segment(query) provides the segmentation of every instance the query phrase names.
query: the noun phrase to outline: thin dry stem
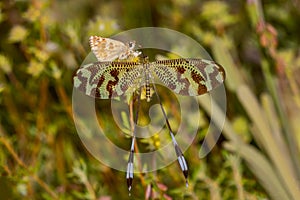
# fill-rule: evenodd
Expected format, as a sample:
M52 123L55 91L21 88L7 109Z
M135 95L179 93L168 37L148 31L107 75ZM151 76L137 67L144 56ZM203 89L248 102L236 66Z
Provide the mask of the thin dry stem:
M28 167L19 157L12 147L8 140L4 137L0 137L0 141L12 156L19 166L20 166L25 169L28 169ZM30 176L49 194L50 194L53 199L58 199L58 197L54 191L43 181L37 176L34 174Z

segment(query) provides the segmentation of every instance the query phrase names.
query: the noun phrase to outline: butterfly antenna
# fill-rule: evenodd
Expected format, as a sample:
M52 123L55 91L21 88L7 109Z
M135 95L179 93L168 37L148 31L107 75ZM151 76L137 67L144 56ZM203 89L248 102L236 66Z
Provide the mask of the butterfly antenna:
M159 96L157 92L156 86L155 85L153 81L152 83L154 91L155 92L159 103L163 114L167 125L167 127L169 131L175 150L178 161L179 164L185 178L186 182L186 187L188 187L188 167L187 163L179 146L176 140L172 130L168 119L166 113Z
M131 144L130 152L128 160L126 175L127 185L129 191L131 191L133 179L134 169L134 163L133 165L134 159L134 147L136 136L136 127L138 119L139 110L140 110L141 92L141 87L139 90L139 94L138 99L136 113L133 126L133 134ZM134 101L133 99L132 101Z

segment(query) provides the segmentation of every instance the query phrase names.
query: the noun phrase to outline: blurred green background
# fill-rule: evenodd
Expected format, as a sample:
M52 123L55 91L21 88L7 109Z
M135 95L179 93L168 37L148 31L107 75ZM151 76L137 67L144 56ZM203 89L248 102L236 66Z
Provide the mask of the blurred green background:
M101 200L120 199L259 199L300 200L300 48L299 44L300 0L263 1L258 0L238 1L156 0L138 1L105 1L83 0L64 1L46 0L1 0L0 5L0 181L0 199L97 199ZM128 195L125 174L102 165L86 151L78 136L73 122L72 105L72 76L90 50L88 40L90 35L109 37L122 31L143 26L166 27L183 33L198 41L226 71L227 111L223 134L211 153L204 159L198 160L199 149L208 127L210 109L204 100L199 100L202 110L203 120L196 139L185 153L186 158L190 165L189 187L185 188L184 180L176 162L169 166L154 173L135 175L131 196ZM116 134L110 137L125 148L129 148L130 139L126 137L112 124L110 128ZM144 150L159 147L164 136L156 136L139 144ZM100 123L110 122L112 116L108 114L99 114ZM165 99L164 106L171 107L171 102ZM104 109L101 100L96 103Z

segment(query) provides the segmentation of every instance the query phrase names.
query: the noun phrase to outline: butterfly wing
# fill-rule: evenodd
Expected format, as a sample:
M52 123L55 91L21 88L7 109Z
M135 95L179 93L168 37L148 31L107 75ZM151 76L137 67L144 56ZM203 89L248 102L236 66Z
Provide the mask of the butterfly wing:
M129 48L123 43L119 41L107 38L103 38L99 36L91 36L89 40L90 46L92 51L96 57L98 61L112 61L120 57L120 54L124 59L126 56L127 52L129 52Z
M133 87L139 84L137 81L140 80L142 67L139 63L135 62L98 62L94 63L85 65L77 70L76 74L73 79L74 87L83 92L87 95L93 97L102 99L106 99L115 98L127 94L132 91L134 91Z
M157 61L152 63L152 69L160 80L165 85L176 93L183 95L190 96L195 96L203 94L208 92L220 85L224 82L225 78L225 72L223 67L213 61L202 59L174 59L170 60L165 60Z

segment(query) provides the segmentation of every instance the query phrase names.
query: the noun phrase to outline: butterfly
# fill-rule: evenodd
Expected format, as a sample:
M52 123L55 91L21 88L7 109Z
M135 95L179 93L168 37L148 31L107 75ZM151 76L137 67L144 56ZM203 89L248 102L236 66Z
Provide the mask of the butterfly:
M116 59L122 60L125 59L132 57L136 57L142 53L134 50L135 46L135 42L133 41L130 42L125 44L119 41L108 38L104 38L99 36L91 36L89 39L89 43L92 51L96 57L98 61L112 61Z

